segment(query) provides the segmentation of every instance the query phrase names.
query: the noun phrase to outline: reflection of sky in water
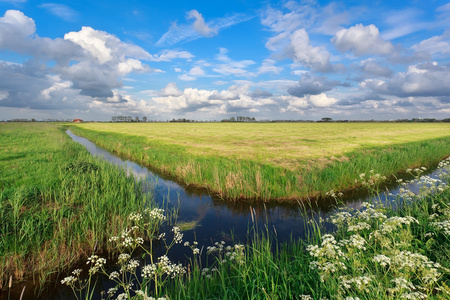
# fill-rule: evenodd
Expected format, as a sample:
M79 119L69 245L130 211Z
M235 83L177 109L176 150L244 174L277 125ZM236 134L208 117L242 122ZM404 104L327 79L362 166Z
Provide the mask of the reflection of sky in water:
M319 203L316 208L310 208L304 213L298 205L286 204L255 204L227 202L213 197L207 194L206 190L200 190L186 189L173 180L161 177L153 173L148 169L137 164L117 157L98 147L87 139L77 136L67 131L73 140L85 146L92 155L102 156L108 161L124 168L143 184L145 190L154 194L155 201L160 205L166 205L170 208L179 208L178 221L197 221L198 225L194 231L184 232L187 239L193 240L195 231L195 239L199 242L209 242L228 237L231 233L241 241L245 242L247 237L249 228L253 227L251 209L254 213L253 218L261 230L266 226L271 232L276 232L278 241L284 241L289 239L292 234L293 238L305 236L305 223L312 218L326 217L335 207L330 200L324 200ZM371 199L365 194L357 191L346 195L342 201L346 206L352 209L359 209L363 203ZM377 200L384 204L393 202L397 197L386 193L381 193ZM399 192L399 186L394 181L383 188L389 188L390 192L395 195ZM409 185L410 190L418 191L419 186ZM436 178L437 171L427 175Z

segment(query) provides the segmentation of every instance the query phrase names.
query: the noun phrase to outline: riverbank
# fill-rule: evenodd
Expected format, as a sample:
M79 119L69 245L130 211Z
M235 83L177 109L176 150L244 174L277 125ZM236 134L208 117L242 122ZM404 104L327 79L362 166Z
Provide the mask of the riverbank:
M121 271L106 269L98 257L90 258L91 272L102 273L112 282L107 294L112 298L127 299L448 299L450 295L450 241L449 236L450 204L450 158L440 163L440 168L447 171L437 180L425 176L418 179L424 168L407 171L414 174L421 187L416 194L408 190L401 190L396 202L386 206L376 202L362 204L362 210L342 207L326 220L308 222L308 237L304 240L294 239L281 245L276 244L276 233L268 229L264 232L254 232L252 244L242 245L220 241L207 245L185 239L177 227L173 227L173 236L163 239L167 249L166 254L155 258L149 250L143 260L135 260L130 254L138 248L152 249L136 243L124 249L118 259L117 266ZM182 244L193 253L189 263L182 265L170 260L170 251L174 244ZM73 275L64 279L61 283L74 287L79 285L78 271L74 271ZM138 229L146 230L137 214L133 214ZM110 238L119 248L122 244L123 236ZM325 223L334 224L334 230L330 232L324 228ZM379 192L374 184L370 186L372 194L377 196ZM155 235L154 242L162 238ZM208 257L207 264L201 257ZM82 290L80 300L85 295Z
M122 156L170 176L187 186L208 189L210 193L230 201L245 200L249 202L296 202L300 199L323 198L329 190L342 191L363 187L360 182L355 183L353 175L364 173L370 175L370 170L374 170L376 175L390 177L409 168L430 165L449 155L450 141L448 124L379 124L375 123L345 124L301 124L149 124L83 124L70 127L73 132L89 139L108 151Z
M2 175L0 179L0 246L0 288L5 294L11 282L13 288L17 282L31 278L35 287L43 286L50 279L54 280L61 271L68 270L90 254L106 245L106 238L113 233L118 233L129 224L128 216L130 212L142 209L147 198L140 191L138 184L121 169L91 156L84 148L71 140L67 135L61 125L48 123L9 123L0 125L0 171ZM29 286L28 293L33 289Z

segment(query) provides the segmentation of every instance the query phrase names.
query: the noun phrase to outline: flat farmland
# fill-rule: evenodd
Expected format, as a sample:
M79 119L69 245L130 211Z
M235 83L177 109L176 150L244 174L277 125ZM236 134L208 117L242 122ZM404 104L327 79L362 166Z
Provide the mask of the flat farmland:
M185 184L209 188L211 192L228 199L261 199L267 201L273 199L283 200L304 198L308 196L320 196L330 190L343 190L354 187L354 180L359 174L373 170L382 175L388 176L409 168L433 163L450 154L450 124L445 123L232 123L88 123L74 125L74 132L92 140L106 149L176 177Z

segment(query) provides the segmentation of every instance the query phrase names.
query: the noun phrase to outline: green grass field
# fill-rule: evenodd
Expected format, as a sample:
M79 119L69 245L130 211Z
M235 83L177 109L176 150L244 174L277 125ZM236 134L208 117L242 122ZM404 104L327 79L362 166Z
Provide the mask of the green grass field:
M33 276L37 286L61 272L79 263L80 259L93 252L97 243L99 248L103 248L106 237L112 232L119 233L128 223L127 216L132 211L140 210L145 200L133 178L128 178L123 170L93 157L80 145L71 140L60 125L45 123L8 123L0 125L0 284L0 288L5 288L11 276L14 282Z
M151 277L161 281L158 290L153 290L152 278L139 287L143 292L172 299L235 299L243 296L248 299L308 299L357 297L361 299L447 299L450 293L449 210L448 175L439 189L421 188L424 193L394 211L387 207L366 206L364 211L350 215L341 210L329 219L338 229L332 236L319 223L311 222L308 238L304 241L294 240L286 245L276 245L272 238L256 233L253 242L240 248L225 259L226 251L213 253L206 270L195 255L189 266L183 266L186 274L170 280L165 275L168 269L158 260L159 275ZM15 281L32 276L43 283L57 273L69 269L94 252L95 244L123 253L123 245L115 249L108 238L121 236L122 229L143 221L143 228L154 231L146 236L156 237L160 232L148 220L137 218L137 214L145 214L143 196L132 178L127 178L124 171L90 156L84 148L71 140L60 125L41 123L0 124L0 284L4 289L10 277ZM447 155L450 141L443 124L405 124L404 134L397 133L397 141L381 147L367 144L339 155L332 154L337 157L299 158L305 164L293 170L260 160L222 154L208 155L180 144L182 134L173 144L164 140L163 127L181 130L187 124L159 124L162 139L112 132L102 132L81 128L92 126L128 127L138 133L155 124L85 124L71 127L74 132L86 136L108 149L186 180L195 180L205 185L212 178L224 186L223 196L230 191L239 197L260 186L258 199L271 199L275 193L282 191L297 193L308 191L304 186L324 192L343 179L354 185L360 173L373 169L383 174L388 171L397 172L408 167L425 165ZM120 277L125 285L132 280L139 280L136 263L130 258L122 262L131 276ZM229 124L191 124L199 127L214 125L224 129ZM243 134L241 126L270 124L230 124ZM379 125L380 136L384 124L360 124L363 128ZM134 246L140 248L139 235L133 236ZM297 189L287 190L293 181L297 183ZM376 195L376 185L371 185L372 192ZM323 164L310 165L316 159ZM319 124L333 127L341 124ZM440 131L439 136L428 133ZM376 135L367 134L366 140ZM280 128L291 124L279 124ZM405 138L411 131L416 133ZM445 162L449 169L450 159Z
M268 201L275 199L280 201L303 199L307 197L320 197L330 190L344 190L357 187L354 182L356 174L367 173L372 170L386 177L408 168L432 164L450 154L450 125L446 123L420 124L416 123L201 123L182 124L178 123L130 123L126 124L108 123L89 123L72 126L74 132L88 138L104 148L173 176L188 185L206 187L213 193L227 199L248 199Z

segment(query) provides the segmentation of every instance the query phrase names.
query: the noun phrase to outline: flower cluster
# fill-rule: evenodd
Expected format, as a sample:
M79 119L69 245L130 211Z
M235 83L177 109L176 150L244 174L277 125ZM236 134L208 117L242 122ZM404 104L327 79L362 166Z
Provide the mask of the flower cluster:
M151 209L148 208L144 210L144 214L148 214L149 217L154 220L161 222L166 220L166 216L164 214L164 210L162 209L157 208Z
M322 283L330 276L342 269L346 269L345 262L346 258L343 252L332 234L327 234L322 237L322 242L320 246L316 245L308 245L306 249L316 260L312 261L310 265L311 270L318 269Z
M339 278L340 282L340 288L343 289L349 290L353 288L359 291L369 292L369 285L372 281L372 277L367 275L363 275L365 276L360 276L352 278L349 278L349 276L342 276Z
M142 276L145 278L152 278L156 275L160 276L163 274L171 277L172 279L179 275L182 275L186 273L186 268L179 264L172 263L169 258L165 255L158 258L158 262L155 264L150 264L143 267L142 272Z
M106 259L104 258L98 257L97 255L93 255L89 257L87 263L85 264L91 265L89 272L90 274L94 274L98 272L101 268L103 268L106 263Z
M142 218L142 214L138 213L131 213L128 218L131 221L137 221L135 222L142 220L143 216Z
M322 281L334 278L339 278L339 288L344 296L347 293L351 294L355 291L362 293L367 293L375 287L387 290L392 296L404 299L422 299L423 292L431 291L441 277L444 270L440 265L431 261L424 255L407 250L400 250L405 247L405 242L399 239L407 236L404 232L410 232L409 224L419 222L413 217L394 217L388 218L380 217L381 222L375 222L373 218L371 224L361 225L360 219L355 225L347 225L353 233L356 227L362 231L370 230L365 235L353 234L347 239L337 239L332 235L323 235L321 245L307 245L307 250L314 259L310 264L311 269L317 270ZM362 251L366 251L369 246L374 252L371 261L363 260ZM400 277L387 283L384 287L383 285L386 281L382 280L389 273ZM370 275L362 273L359 277L354 275L366 270L373 270ZM369 215L374 216L375 214L369 211ZM418 283L412 284L414 278ZM362 236L368 236L367 240ZM384 241L389 239L389 243ZM368 253L364 253L366 258ZM421 278L418 282L416 278Z
M183 233L181 233L181 231L179 227L174 226L172 229L173 233L174 233L174 237L173 239L176 244L181 243L183 238Z
M429 220L434 222L430 222L429 225L434 228L436 232L444 234L446 236L450 236L450 207L442 207L438 204L433 204L432 209L434 213L430 215Z

